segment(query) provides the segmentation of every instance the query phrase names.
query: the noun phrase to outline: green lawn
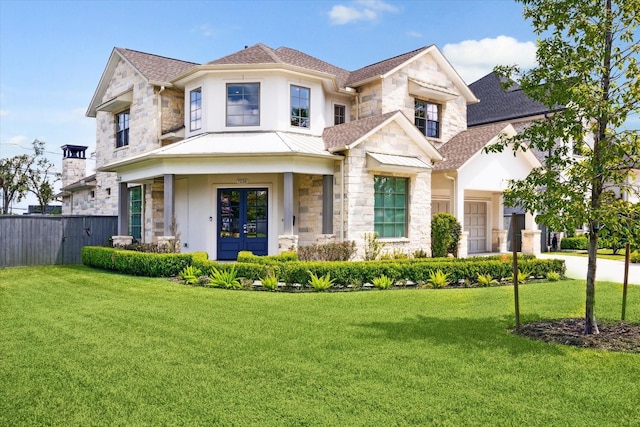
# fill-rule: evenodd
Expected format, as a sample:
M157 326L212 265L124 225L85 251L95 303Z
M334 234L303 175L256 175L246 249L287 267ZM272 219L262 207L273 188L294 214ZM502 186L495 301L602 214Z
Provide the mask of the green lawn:
M624 261L625 259L625 249L623 248L618 251L618 253L613 255L613 250L609 249L599 249L597 257L600 259L604 259ZM558 254L562 255L573 256L588 257L588 251L584 250L580 250L576 251L564 251L549 253L552 254Z
M78 267L0 269L0 426L89 425L385 426L404 425L483 426L637 426L640 419L640 355L578 349L536 342L512 335L508 330L513 324L512 287L430 290L410 290L296 294L234 291L187 287L161 279L136 278ZM519 288L523 321L545 318L583 316L584 286L580 280L526 285ZM601 319L617 319L620 313L621 285L599 283L597 313ZM640 287L630 288L627 320L640 322Z

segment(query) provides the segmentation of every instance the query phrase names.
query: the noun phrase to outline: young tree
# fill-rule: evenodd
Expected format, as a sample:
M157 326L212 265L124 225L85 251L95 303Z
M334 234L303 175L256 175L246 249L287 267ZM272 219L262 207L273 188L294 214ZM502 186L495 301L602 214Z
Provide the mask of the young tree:
M60 174L54 171L55 165L48 159L44 155L44 142L37 139L33 141L34 154L33 161L27 169L25 176L27 189L36 196L43 214L47 212L46 208L55 198L54 189L54 185L60 178Z
M0 187L2 191L2 214L8 214L10 205L14 201L20 202L23 199L27 192L26 170L30 168L34 160L31 156L25 154L7 158L0 159Z
M610 186L624 189L630 169L640 166L640 141L637 129L623 129L627 119L640 111L640 87L638 59L640 51L636 29L640 22L640 0L517 0L524 5L524 17L531 20L535 33L541 37L537 43L537 66L522 73L516 66L497 67L496 71L506 77L521 74L520 84L526 94L556 112L536 122L515 137L501 140L488 151L502 151L510 146L515 150L525 150L532 147L548 154L543 168L534 169L525 180L510 183L504 203L521 206L538 214L538 220L554 229L566 229L573 224L587 224L589 231L589 252L586 289L585 334L598 333L595 310L596 257L602 218L610 217L613 206L603 203L603 198Z

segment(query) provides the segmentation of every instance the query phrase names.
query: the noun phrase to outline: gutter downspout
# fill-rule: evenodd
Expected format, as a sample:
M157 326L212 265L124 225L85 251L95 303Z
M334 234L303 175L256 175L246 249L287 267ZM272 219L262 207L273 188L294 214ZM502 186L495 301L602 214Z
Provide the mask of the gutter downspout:
M344 242L344 212L345 200L344 196L345 192L345 184L344 179L345 175L344 170L344 163L345 157L341 155L340 164L340 188L341 186L340 193L340 237L339 241L340 243Z

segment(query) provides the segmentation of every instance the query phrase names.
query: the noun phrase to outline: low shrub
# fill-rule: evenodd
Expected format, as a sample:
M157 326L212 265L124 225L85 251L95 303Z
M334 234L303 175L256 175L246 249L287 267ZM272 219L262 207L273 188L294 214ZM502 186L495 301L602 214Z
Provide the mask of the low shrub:
M450 282L448 280L448 275L440 270L430 273L429 278L427 281L428 284L435 289L439 289L448 286Z
M640 252L635 252L631 254L630 255L630 262L633 263L640 263Z
M547 273L546 278L549 281L556 281L560 280L560 276L561 277L559 273L552 271L551 271Z
M384 275L381 276L373 279L372 283L375 288L380 289L386 289L390 288L393 284L394 283L392 279Z
M189 285L198 283L199 278L202 274L201 270L191 265L189 265L182 270L179 274L179 278L185 282L185 284Z
M278 277L272 273L270 272L267 276L263 277L260 278L260 281L263 287L267 289L272 291L276 289L277 289L278 283Z
M202 259L207 257L206 253L191 253L187 254L165 253L148 253L108 247L84 246L81 251L82 264L93 267L101 268L137 276L160 277L169 277L176 276L187 266L194 264L194 260Z
M308 246L302 246L298 248L298 252L297 254L300 261L348 261L352 259L356 252L356 245L354 241L346 241L344 242L334 242L323 244L316 244Z
M240 289L242 286L234 266L232 268L227 270L219 270L214 268L210 276L210 284L214 287L220 287L228 289Z
M335 279L330 279L330 272L321 277L316 276L313 272L309 272L310 277L308 283L317 291L324 291L331 287L334 283Z
M483 287L487 287L493 285L497 285L499 282L495 279L489 274L478 274L477 279L478 285Z
M446 257L448 253L450 253L457 257L457 249L461 234L461 227L455 216L447 213L437 213L433 215L431 223L432 234L431 239L431 248L433 257Z
M579 236L577 237L566 237L561 240L561 249L568 250L588 250L589 240L586 236Z
M258 256L249 251L241 251L238 253L237 262L251 262L256 263L271 264L275 262L281 262L298 261L298 254L294 251L286 251L276 255L264 256Z

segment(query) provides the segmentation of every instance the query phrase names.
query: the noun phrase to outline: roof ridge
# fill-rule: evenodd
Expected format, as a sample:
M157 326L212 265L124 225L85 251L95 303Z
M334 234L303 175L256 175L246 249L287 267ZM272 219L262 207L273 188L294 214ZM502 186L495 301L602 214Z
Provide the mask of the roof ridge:
M434 45L427 45L414 50L399 54L392 57L381 60L374 63L369 64L352 71L353 72L361 70L365 68L374 66L389 61L391 61L402 56L412 54L414 54L410 56L412 57L416 55L420 52Z
M141 54L169 60L182 62L184 63L188 63L196 65L199 65L199 63L195 62L178 59L156 54L140 51L133 49L117 47L113 48L119 52L126 51Z
M274 49L262 43L257 43L255 46L259 47L277 63L284 63L284 61L280 58L279 57Z

